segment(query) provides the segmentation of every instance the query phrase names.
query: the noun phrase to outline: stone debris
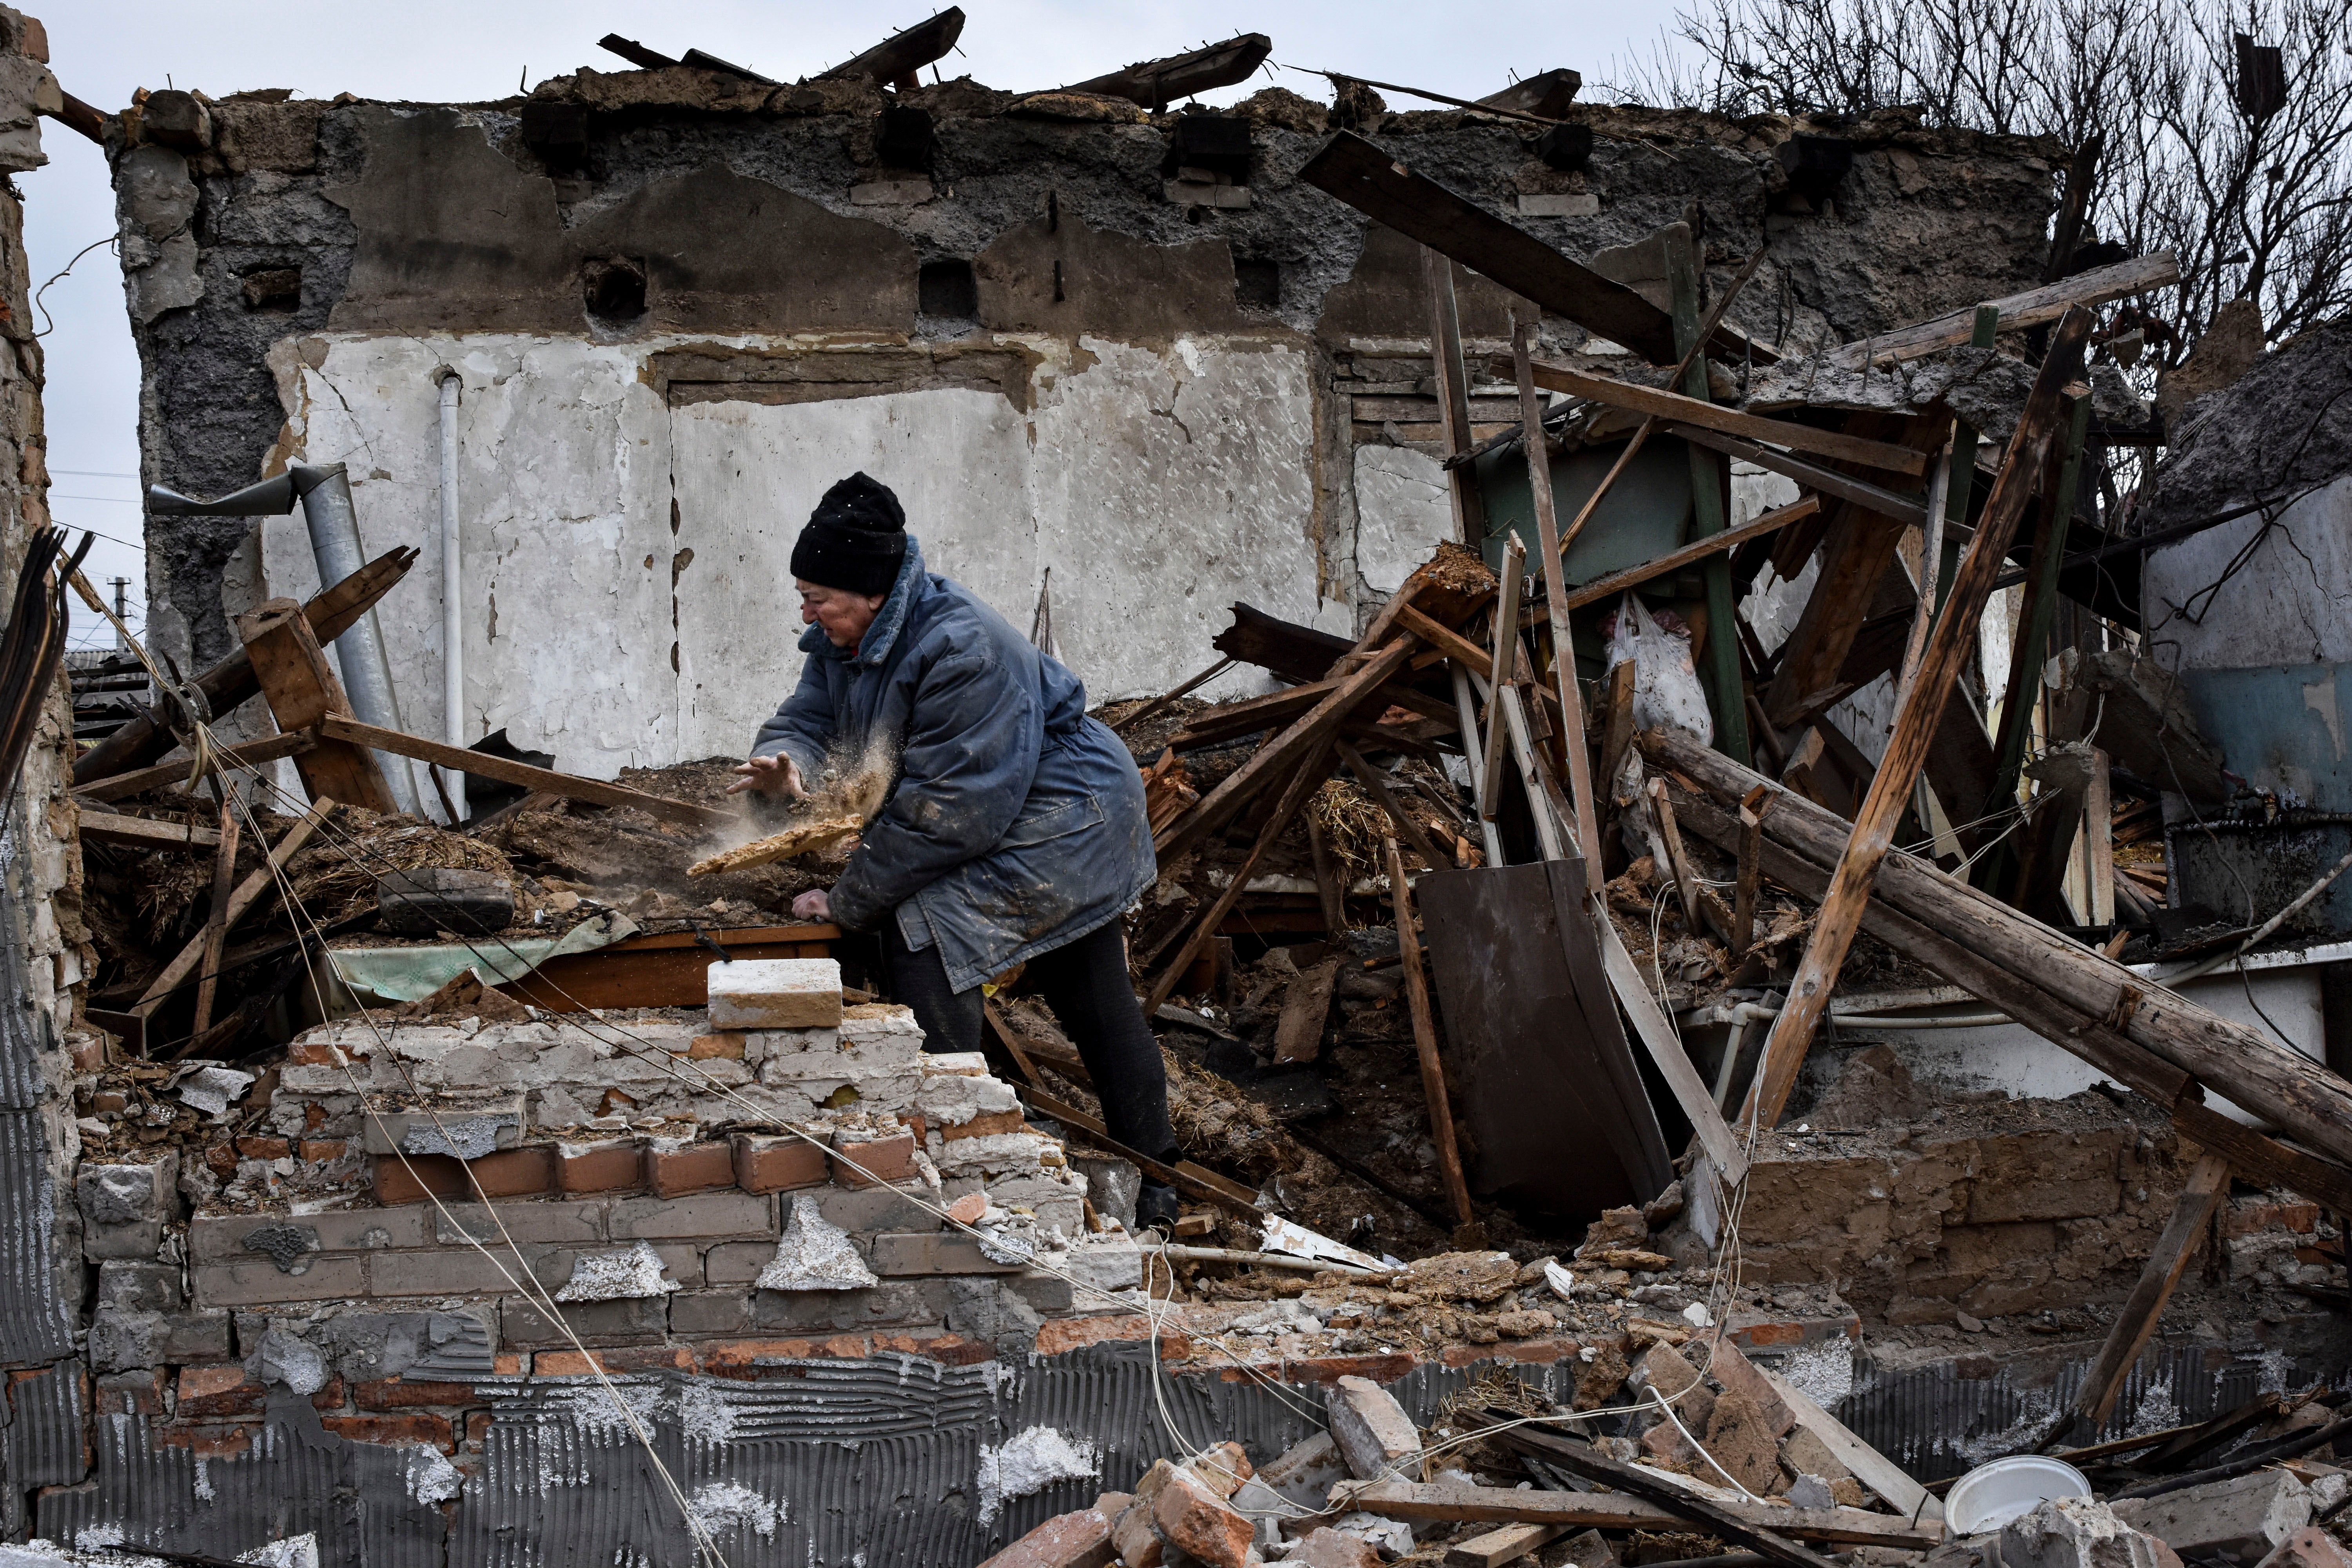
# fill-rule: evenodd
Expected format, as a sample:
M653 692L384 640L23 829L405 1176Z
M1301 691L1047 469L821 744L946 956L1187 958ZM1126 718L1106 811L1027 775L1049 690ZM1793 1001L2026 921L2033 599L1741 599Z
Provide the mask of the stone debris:
M815 1197L804 1193L793 1194L790 1219L778 1241L774 1255L758 1275L757 1289L793 1291L835 1291L862 1289L878 1283L876 1275L867 1268L847 1233L824 1220Z
M574 1257L570 1279L553 1294L557 1301L605 1301L657 1298L681 1288L677 1282L665 1279L663 1260L649 1243L641 1240L629 1249L615 1252L583 1253Z
M1330 1434L1351 1474L1360 1480L1406 1475L1422 1450L1419 1433L1394 1397L1378 1384L1358 1375L1339 1378L1325 1408Z

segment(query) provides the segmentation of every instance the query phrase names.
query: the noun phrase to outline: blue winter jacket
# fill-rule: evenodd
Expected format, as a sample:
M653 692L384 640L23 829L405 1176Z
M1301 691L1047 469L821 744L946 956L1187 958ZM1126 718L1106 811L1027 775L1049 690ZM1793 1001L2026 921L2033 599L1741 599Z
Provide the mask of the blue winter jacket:
M1155 881L1156 865L1139 771L1121 742L1087 713L1083 685L1062 663L1043 654L965 586L925 571L913 536L894 586L855 653L835 646L812 624L799 641L807 657L799 686L759 731L752 755L788 754L810 781L841 742L858 753L877 734L900 746L898 782L830 894L834 920L846 929L870 931L893 915L910 950L938 945L951 985L962 991L1033 956L1073 942L1116 918Z

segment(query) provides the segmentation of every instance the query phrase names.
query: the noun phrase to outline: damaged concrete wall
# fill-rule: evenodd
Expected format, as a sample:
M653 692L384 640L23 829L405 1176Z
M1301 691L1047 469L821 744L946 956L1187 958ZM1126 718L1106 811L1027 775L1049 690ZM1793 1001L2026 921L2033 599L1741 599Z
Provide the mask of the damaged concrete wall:
M113 123L128 296L142 358L149 479L201 493L225 491L291 458L350 464L370 547L429 542L438 508L435 373L461 374L468 734L499 728L591 773L739 750L793 670L785 590L790 541L824 483L859 464L902 489L932 558L1026 627L1051 577L1055 637L1096 699L1153 690L1202 664L1231 600L1343 628L1447 527L1433 458L1425 304L1415 249L1296 178L1328 133L1322 107L1271 89L1238 110L1254 126L1250 169L1212 203L1167 175L1171 118L1076 94L1006 95L960 80L892 100L860 84L773 89L683 68L555 78L522 103L424 108L245 95L211 104L213 140L190 154L142 142L135 109ZM1759 242L1774 256L1733 313L1769 342L1827 342L2014 288L2035 273L2050 194L2046 148L2021 140L1925 134L1897 117L1843 128L1856 161L1832 201L1793 199L1771 153L1800 124L1594 108L1595 152L1581 170L1546 168L1515 130L1464 113L1388 114L1370 130L1401 157L1579 256L1688 217L1699 223L1717 277ZM171 520L149 535L156 640L201 664L230 646L226 614L314 579L298 533L231 521ZM439 733L438 558L430 549L386 620L407 725ZM1482 353L1500 346L1512 300L1458 273L1465 331ZM1499 385L1480 384L1474 420L1507 418ZM1551 321L1554 352L1583 347L1580 331Z
M78 1216L69 1196L79 1142L70 1088L78 1064L89 1061L97 1041L76 1028L79 988L95 960L80 918L81 864L75 840L75 809L64 790L71 714L62 673L53 669L30 752L9 793L0 835L0 1366L9 1373L0 1424L0 1532L21 1535L33 1488L80 1479L87 1384L78 1335L85 1288ZM34 535L49 527L40 345L34 336L21 202L12 181L0 184L0 572L13 587ZM62 107L40 22L0 5L0 176L43 165L37 114Z

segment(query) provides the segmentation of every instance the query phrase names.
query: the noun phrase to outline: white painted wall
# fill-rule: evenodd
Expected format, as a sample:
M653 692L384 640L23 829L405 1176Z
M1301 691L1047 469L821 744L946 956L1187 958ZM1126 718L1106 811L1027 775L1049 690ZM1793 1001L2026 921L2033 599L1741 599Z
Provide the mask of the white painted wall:
M296 460L347 462L369 553L408 542L426 552L380 612L407 729L442 732L436 368L459 372L467 734L507 728L517 745L554 752L562 767L590 775L747 750L754 730L797 679L799 624L788 559L800 527L825 487L860 467L898 489L933 568L966 582L1025 633L1050 567L1057 644L1096 700L1157 692L1207 665L1236 598L1293 620L1351 627L1354 607L1317 599L1311 361L1288 342L1181 339L1163 348L1019 339L1038 356L1024 411L996 393L940 389L788 405L730 401L668 406L644 367L670 340L607 346L579 340L489 336L457 339L331 337L282 346L278 357ZM314 593L316 570L298 516L265 525L258 597ZM1204 689L1206 696L1262 690L1262 674L1242 669Z
M1439 543L1454 537L1451 499L1443 468L1433 456L1408 447L1367 444L1355 448L1354 479L1357 506L1356 563L1367 589L1379 595L1393 595L1412 571L1433 554Z
M2149 645L2164 668L2226 668L2352 661L2352 597L2342 590L2352 579L2352 475L2296 500L2281 513L2275 528L2242 569L2208 600L2201 595L2264 526L2260 515L2250 515L2150 552L2145 563L2142 596ZM2192 622L2181 610L2194 596L2200 618Z

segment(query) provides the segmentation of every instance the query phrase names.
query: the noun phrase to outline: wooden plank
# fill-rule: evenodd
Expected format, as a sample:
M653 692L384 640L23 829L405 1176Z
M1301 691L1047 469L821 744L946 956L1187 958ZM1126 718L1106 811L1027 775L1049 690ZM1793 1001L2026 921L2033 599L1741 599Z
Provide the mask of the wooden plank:
M184 759L115 774L73 790L76 800L87 802L110 802L139 795L153 789L191 785L189 775L194 759ZM269 736L234 747L217 748L212 753L215 768L206 770L207 778L223 766L238 772L308 750L317 742L307 730Z
M1108 727L1117 733L1162 711L1171 705L1230 668L1237 660L1227 655L1170 691L1133 710Z
M2015 331L2058 321L2071 306L2086 307L2158 289L2178 281L2180 275L2174 254L2161 250L1988 302L1998 313L1998 331ZM1829 352L1822 356L1826 363L1852 369L1917 358L1971 341L1978 307L1969 307L1882 335L1864 338Z
M1388 1480L1335 1485L1330 1500L1336 1505L1416 1521L1555 1523L1570 1530L1668 1531L1683 1529L1686 1515L1622 1491L1549 1491ZM1843 1507L1811 1510L1757 1507L1744 1503L1714 1505L1727 1513L1771 1521L1776 1531L1792 1539L1917 1550L1940 1545L1946 1534L1940 1523Z
M1467 451L1473 443L1472 420L1451 259L1424 245L1421 250L1423 279L1432 314L1430 341L1445 458L1458 457ZM1457 541L1476 549L1486 535L1486 516L1475 467L1463 463L1447 466L1445 475Z
M1024 1079L1034 1088L1042 1089L1045 1087L1025 1047L1025 1043L1008 1025L997 1002L992 997L983 996L983 1017L988 1026L1011 1057Z
M497 987L504 994L550 1012L571 1013L592 1009L664 1006L699 1007L707 1001L709 966L716 960L686 932L682 945L667 945L667 938L630 938L591 952L550 958L528 973ZM775 940L775 928L707 932L736 961L830 956L832 943L824 940ZM836 928L820 927L812 929L837 932Z
M1916 448L1751 414L1677 393L1602 376L1568 367L1538 362L1531 367L1537 385L1661 419L1671 420L1775 445L1790 451L1807 452L1908 476L1925 474L1928 455Z
M1328 748L1319 743L1311 745L1297 759L1290 775L1270 815L1254 837L1245 858L1151 985L1144 1011L1151 1015L1166 1003L1177 983L1241 898L1256 868L1290 821L1327 776ZM1277 741L1260 752L1253 763L1274 750ZM1163 865L1173 858L1163 851Z
M1686 930L1695 936L1700 930L1697 881L1688 864L1664 778L1650 780L1650 803L1668 859L1667 871L1673 880L1685 914Z
M1275 1058L1277 1064L1314 1062L1318 1058L1341 962L1337 956L1309 967L1289 984L1276 1026Z
M1598 788L1613 793L1626 754L1634 738L1633 710L1637 669L1633 660L1627 659L1613 667L1609 675L1608 715L1603 732Z
M1595 919L1604 967L1612 991L1698 1138L1707 1158L1727 1190L1736 1189L1748 1169L1748 1162L1668 1020L1604 910L1595 908Z
M1755 810L1744 804L1739 810L1740 835L1737 857L1737 870L1733 927L1728 946L1734 958L1742 958L1752 942L1760 889L1761 819Z
M82 839L139 849L215 849L221 843L218 830L196 825L162 822L114 813L85 810L80 812L78 831Z
M1529 1554L1568 1531L1565 1524L1539 1524L1514 1523L1491 1531L1448 1547L1444 1561L1446 1568L1498 1568Z
M267 854L267 862L237 885L226 900L223 931L232 929L263 894L275 889L277 873L303 847L337 805L331 797L314 802L310 810L289 829ZM154 976L131 1010L143 1017L151 1016L206 957L210 921L205 933L191 941ZM218 969L218 952L212 952L209 969Z
M1561 541L1549 468L1548 442L1540 437L1541 413L1533 381L1530 340L1536 322L1514 320L1514 364L1523 426L1538 435L1523 442L1537 524L1562 732L1562 752L1567 767L1570 801L1578 848L1599 868L1601 850L1587 723L1576 667L1567 606Z
M1486 772L1479 794L1482 812L1492 821L1500 805L1506 698L1517 695L1512 684L1517 673L1518 605L1524 574L1525 549L1514 534L1506 541L1501 592L1494 619L1494 650L1490 658L1491 675L1486 731L1484 738Z
M1340 132L1300 170L1302 180L1497 284L1659 364L1673 363L1676 356L1668 314L1630 288L1603 278L1528 233L1397 161L1391 154L1353 132ZM1736 356L1749 347L1745 342L1726 342L1726 351Z
M1673 421L1663 426L1662 431L1790 478L1804 487L1854 504L1903 524L1925 525L1924 497L1897 492L1823 466L1735 436Z
M1039 1089L1022 1089L1023 1098L1047 1118L1078 1128L1105 1151L1135 1163L1146 1174L1202 1201L1225 1205L1248 1217L1263 1219L1263 1211L1256 1207L1255 1193L1189 1160L1168 1165L1111 1139L1100 1120Z
M197 941L200 958L191 1033L201 1037L211 1026L232 895L236 889L235 867L240 838L239 803L234 782L216 785L215 792L219 809L219 841L215 849L211 903L204 929Z
M2032 735L2032 720L2042 689L2045 648L2056 617L2059 568L2063 555L2067 523L2091 411L2091 399L2086 388L2068 397L2069 429L2063 464L2053 477L2052 489L2044 495L2035 534L2031 574L2011 652L2011 664L1995 747L1995 770L1991 792L1978 810L1983 815L2011 803L2020 783L2025 753Z
M1647 562L1570 590L1565 596L1565 608L1571 611L1679 571L1816 514L1820 509L1820 498L1809 495L1791 504L1767 512L1745 523L1688 543Z
M1753 1505L1737 1510L1683 1489L1656 1473L1602 1456L1588 1444L1531 1426L1513 1426L1496 1435L1495 1440L1518 1452L1534 1454L1570 1474L1652 1502L1706 1529L1727 1543L1757 1552L1786 1568L1828 1568L1824 1558L1801 1546L1773 1525L1762 1523Z
M349 715L349 698L299 605L291 599L274 599L236 618L236 625L265 698L281 733L310 729L330 715ZM320 736L315 745L295 754L297 769L310 798L331 797L381 815L394 812L397 806L376 760L342 738Z
M2039 484L2057 424L2062 392L2080 371L2091 319L2086 311L2074 311L2063 320L2052 342L1945 609L1930 638L1914 687L1898 712L1887 745L1819 914L1781 1013L1775 1020L1750 1097L1756 1126L1777 1125L1862 918L1874 879L1908 804L1942 711L1956 683L2011 535Z
M1808 1395L1779 1373L1760 1366L1756 1369L1780 1396L1800 1426L1820 1438L1859 1480L1906 1519L1915 1518L1939 1525L1944 1516L1941 1501L1928 1494L1925 1487L1881 1452L1857 1436Z
M1484 679L1492 679L1495 657L1491 650L1483 648L1456 630L1444 626L1410 605L1399 612L1398 623L1417 634L1434 649L1478 672Z
M387 552L305 603L302 609L319 643L330 646L403 579L420 553L414 547L402 547ZM175 737L142 714L80 755L74 764L74 783L79 789L158 760L177 744ZM197 676L194 684L205 696L216 721L260 691L250 660L242 647Z
M1456 1142L1450 1103L1438 1051L1433 1016L1423 965L1420 938L1414 923L1410 889L1399 847L1393 837L1382 838L1402 973L1433 1136L1449 1200L1459 1228L1476 1225Z
M1218 784L1195 807L1160 837L1155 847L1161 866L1169 866L1215 831L1225 826L1254 794L1310 751L1318 752L1357 705L1404 667L1419 639L1408 632L1396 643L1375 653L1370 660L1344 679L1304 715Z
M1506 863L1497 828L1485 790L1486 769L1471 676L1462 662L1449 662L1460 723L1459 732L1474 792L1473 813L1479 830L1486 866L1499 866Z
M317 727L324 737L402 755L552 795L603 805L633 808L664 819L700 827L720 827L738 822L737 814L499 758L331 714L321 720Z
M1344 879L1318 823L1310 813L1306 823L1318 903L1326 935L1337 939L1347 928L1344 902Z
M2085 862L2090 924L2105 926L2115 921L2115 866L2113 855L2110 763L2106 752L2094 746L2084 811L2085 836Z
M2231 1172L2227 1160L2210 1152L2201 1156L2188 1178L2178 1203L2133 1289L2117 1314L2091 1369L2086 1373L2072 1411L2074 1421L2094 1435L2109 1416L2126 1378L2158 1324L2165 1307L2229 1191Z

